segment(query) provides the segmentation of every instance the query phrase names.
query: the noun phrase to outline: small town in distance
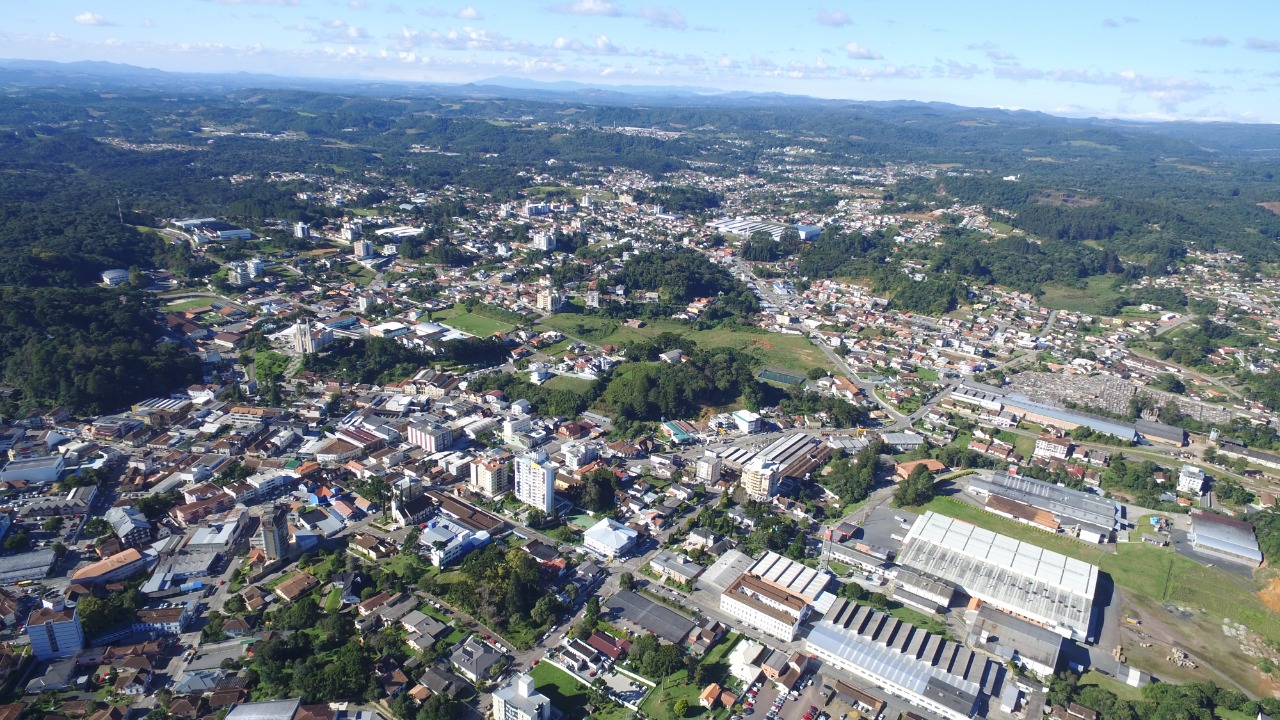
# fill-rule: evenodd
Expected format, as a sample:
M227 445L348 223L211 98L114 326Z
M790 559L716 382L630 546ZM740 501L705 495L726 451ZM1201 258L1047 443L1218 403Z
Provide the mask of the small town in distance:
M181 76L134 80L109 69L0 70L14 107L0 107L0 208L0 361L0 720L1072 720L1257 719L1280 716L1280 509L1280 340L1280 197L1271 198L1272 136L1258 129L1129 126L952 106L830 105L801 100L673 100L461 88L422 91L245 83L205 88Z

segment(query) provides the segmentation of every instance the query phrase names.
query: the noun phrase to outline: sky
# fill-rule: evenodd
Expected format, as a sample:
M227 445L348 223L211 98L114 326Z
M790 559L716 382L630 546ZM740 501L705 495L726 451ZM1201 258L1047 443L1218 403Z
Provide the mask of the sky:
M290 76L434 82L469 82L498 76L607 85L653 85L778 92L858 100L916 100L1043 111L1059 115L1280 123L1280 1L1234 0L1209 4L1187 0L1148 1L858 0L854 2L743 0L0 0L0 57L62 61L103 60L174 71L214 72L243 71Z

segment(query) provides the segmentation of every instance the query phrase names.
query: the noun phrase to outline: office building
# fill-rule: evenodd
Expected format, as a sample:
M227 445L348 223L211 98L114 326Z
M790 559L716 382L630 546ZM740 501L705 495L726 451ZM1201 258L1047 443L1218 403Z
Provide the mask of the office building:
M604 518L584 532L583 541L584 549L606 558L614 558L626 554L637 543L639 535L637 531L608 518Z
M716 484L719 480L722 472L723 462L719 456L708 453L698 460L695 465L696 475L696 479L700 482L709 485Z
M432 454L446 449L452 445L455 439L452 428L437 422L419 421L410 425L408 429L408 438L409 442L422 448Z

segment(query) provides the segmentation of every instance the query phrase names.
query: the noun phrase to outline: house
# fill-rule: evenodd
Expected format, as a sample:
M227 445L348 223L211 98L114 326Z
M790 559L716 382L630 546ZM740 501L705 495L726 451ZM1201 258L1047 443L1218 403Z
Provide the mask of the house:
M473 635L450 655L450 663L456 668L460 675L473 683L489 679L491 670L503 659L501 655L486 644L479 642Z
M925 467L931 475L936 475L947 470L947 466L939 461L931 459L919 460L899 463L895 469L895 482L905 481L917 467Z
M319 585L319 579L305 572L298 572L275 587L273 592L285 602L292 602Z

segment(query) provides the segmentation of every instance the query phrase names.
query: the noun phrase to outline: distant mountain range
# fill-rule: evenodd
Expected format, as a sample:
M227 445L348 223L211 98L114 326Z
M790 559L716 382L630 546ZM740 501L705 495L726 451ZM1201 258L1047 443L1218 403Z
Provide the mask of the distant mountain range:
M883 120L905 122L922 113L936 113L961 119L1006 122L1012 119L1039 124L1070 124L1147 132L1194 141L1213 151L1226 150L1273 157L1280 154L1280 127L1272 125L1182 122L1133 121L1099 118L1066 118L1039 112L970 107L939 102L828 99L780 93L760 93L691 86L611 85L561 81L549 82L500 75L470 83L441 83L292 77L255 73L209 73L175 72L102 61L59 62L21 59L0 59L0 88L55 87L99 92L113 87L199 94L217 94L249 89L301 91L377 97L447 97L481 99L505 98L540 102L608 106L650 106L776 108L793 107L864 108L877 113Z

